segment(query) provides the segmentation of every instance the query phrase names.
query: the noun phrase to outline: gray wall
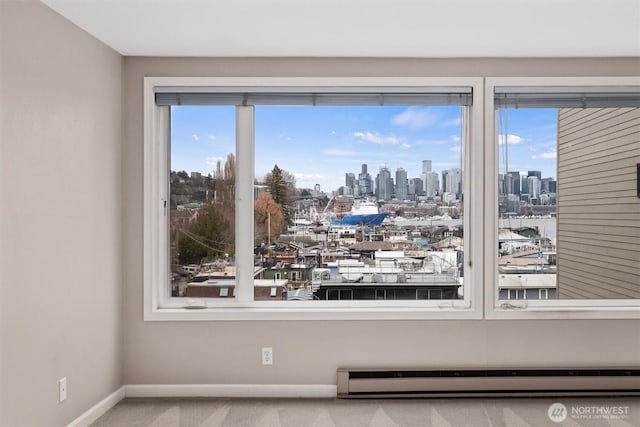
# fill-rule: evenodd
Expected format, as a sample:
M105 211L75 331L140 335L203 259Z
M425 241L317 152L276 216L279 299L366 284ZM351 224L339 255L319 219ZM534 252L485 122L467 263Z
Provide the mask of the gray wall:
M636 166L640 161L640 108L573 108L558 110L558 290L560 298L640 298L640 200L637 196L637 175Z
M1 392L0 425L44 427L65 425L123 385L123 348L121 238L122 219L121 202L122 84L123 58L37 1L3 1L0 5L1 51L0 55L2 124L0 157L0 332ZM58 378L68 378L68 400L58 404Z
M336 368L343 366L411 366L430 367L453 366L534 366L538 367L615 366L636 365L640 359L640 322L633 320L460 321L436 321L214 322L143 322L143 108L142 85L144 76L545 76L638 75L640 71L639 59L504 60L500 59L460 60L346 59L240 59L125 58L125 119L123 179L126 184L124 195L124 218L125 342L125 383L130 384L215 383L336 384ZM269 368L260 366L260 346L273 346L275 364Z

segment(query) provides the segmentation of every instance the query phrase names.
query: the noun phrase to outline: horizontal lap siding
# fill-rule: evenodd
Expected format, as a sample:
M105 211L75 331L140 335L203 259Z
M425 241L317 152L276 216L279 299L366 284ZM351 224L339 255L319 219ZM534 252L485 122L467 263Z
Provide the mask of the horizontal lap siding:
M640 200L637 196L637 183L636 164L640 162L640 109L625 108L609 109L560 109L558 115L558 278L559 298L640 298Z

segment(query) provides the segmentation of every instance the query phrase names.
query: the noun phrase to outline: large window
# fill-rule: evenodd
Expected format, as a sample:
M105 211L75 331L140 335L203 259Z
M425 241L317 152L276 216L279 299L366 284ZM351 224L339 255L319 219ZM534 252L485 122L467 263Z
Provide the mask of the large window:
M310 300L464 300L464 216L462 144L463 105L352 105L324 106L260 106L255 109L255 166L256 194L254 208L254 222L256 265L262 267L261 275L271 286L273 278L280 278L278 284L283 290L280 299L289 301ZM256 280L255 299L264 299L264 293Z
M480 220L474 226L466 213L474 210L470 161L472 108L475 81L448 85L398 83L386 78L381 85L354 86L334 83L311 87L302 85L270 87L210 85L187 86L157 85L149 79L146 92L153 102L147 110L150 133L145 154L157 169L147 168L150 191L146 206L148 218L157 220L156 227L147 227L149 241L157 238L158 248L148 250L156 264L147 270L148 317L163 310L202 309L222 319L221 313L248 313L247 308L273 314L290 307L305 315L326 313L327 308L349 315L379 317L375 312L402 316L478 317L479 303L473 304L474 271L468 242L481 233ZM158 202L163 214L151 213ZM167 237L155 237L167 229Z
M145 319L371 319L618 318L640 316L640 80L636 78L538 78L436 79L414 78L145 78Z
M172 106L171 111L169 190L170 284L172 297L199 298L234 298L236 272L234 259L235 246L235 109L231 106Z
M595 85L518 86L496 84L492 86L495 123L492 148L497 154L493 192L496 197L493 261L491 266L494 303L498 309L517 311L555 309L574 310L611 308L636 309L640 293L640 199L638 195L638 165L640 161L640 92L637 87Z

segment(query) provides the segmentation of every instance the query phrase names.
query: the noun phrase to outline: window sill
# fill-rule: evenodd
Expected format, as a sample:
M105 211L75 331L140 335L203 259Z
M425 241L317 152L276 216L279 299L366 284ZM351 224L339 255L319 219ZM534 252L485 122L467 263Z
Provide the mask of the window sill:
M525 320L549 319L556 320L585 319L640 319L640 306L636 300L619 301L554 301L547 305L528 305L520 306L514 301L512 306L504 306L488 307L486 311L486 320L514 320L518 319Z
M482 319L482 313L463 301L456 301L456 306L452 307L450 302L444 301L441 305L407 304L397 305L364 303L358 307L351 304L332 304L308 302L264 303L248 303L244 305L239 304L221 306L191 305L192 308L178 307L159 308L148 310L145 314L144 321L261 321L268 320L272 321L287 320L320 321L389 320L477 320Z

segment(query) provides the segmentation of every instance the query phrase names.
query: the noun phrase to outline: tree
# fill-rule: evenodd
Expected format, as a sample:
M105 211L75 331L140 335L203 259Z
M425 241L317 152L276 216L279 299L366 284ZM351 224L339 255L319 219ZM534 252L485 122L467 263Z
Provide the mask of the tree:
M268 241L270 235L270 240L275 241L285 228L286 224L282 208L282 206L276 202L270 194L262 192L259 193L254 205L255 231L255 236L254 240L256 245L263 243Z
M271 172L267 173L265 177L265 184L269 189L269 191L274 201L282 206L286 222L291 224L291 212L293 208L292 204L296 196L295 177L290 173L280 168L275 164Z
M196 219L187 230L181 230L178 239L178 260L180 264L200 263L203 258L215 259L224 257L226 253L233 253L234 249L234 239L235 233L222 213L214 204L210 203L202 207L198 212Z
M180 230L177 240L178 262L182 264L200 263L203 258L214 259L223 257L227 254L234 254L235 236L235 158L234 154L228 154L224 165L219 160L213 173L207 179L207 196L194 221L185 230ZM195 200L194 194L190 194L191 199Z
M226 220L230 229L234 231L235 225L235 154L229 153L224 164L219 160L216 165L212 178L212 201Z

